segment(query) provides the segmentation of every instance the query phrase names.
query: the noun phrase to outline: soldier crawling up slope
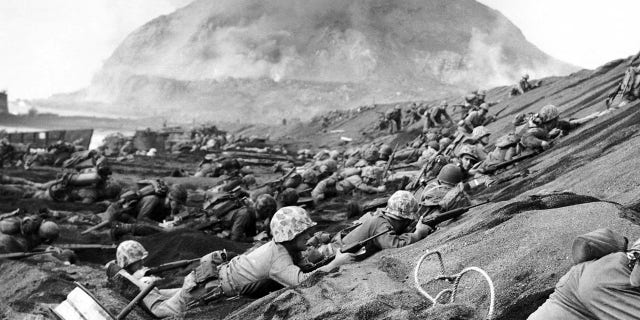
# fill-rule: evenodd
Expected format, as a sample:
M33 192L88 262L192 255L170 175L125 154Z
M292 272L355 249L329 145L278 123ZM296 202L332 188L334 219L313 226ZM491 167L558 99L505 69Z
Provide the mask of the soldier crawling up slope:
M640 98L640 65L634 67L633 65L640 56L640 52L631 58L622 80L609 94L605 102L608 109L618 95L622 95L622 100L617 107L621 107L632 101Z
M557 283L555 289L546 302L527 318L530 320L619 319L637 319L640 312L640 268L638 264L640 260L640 238L627 250L628 239L608 229L599 229L577 237L574 241L572 248L572 254L574 265Z
M485 126L489 105L479 96L474 102L474 107L460 124L455 139L453 122L446 112L446 102L435 108L424 119L430 124L423 134L410 143L393 148L390 140L372 143L357 150L328 150L319 152L317 158L300 168L288 164L280 182L266 184L268 188L248 189L256 183L254 176L240 173L244 168L236 161L201 166L200 176L226 176L226 183L207 191L206 204L197 212L185 210L188 192L183 184L169 185L156 178L141 184L139 189L123 192L102 216L114 239L129 235L142 236L166 231L164 220L180 218L195 220L204 216L210 228L203 230L236 241L250 242L272 237L252 251L236 257L223 251L213 252L201 258L199 267L185 278L182 287L166 290L156 290L142 302L155 317L167 317L179 315L189 308L227 296L243 295L260 296L278 288L296 286L315 272L326 272L357 259L365 258L378 251L408 246L426 238L436 230L436 225L427 223L458 209L466 209L479 203L472 197L475 189L493 182L489 176L495 172L495 164L502 164L530 151L535 154L552 147L554 139L601 114L597 114L577 120L560 120L558 107L546 105L538 113L518 116L514 125L515 131L492 151L489 147L491 134ZM312 236L314 224L306 210L297 205L323 206L335 196L370 196L376 194L390 194L383 209L365 212L351 231L334 237ZM140 290L157 280L143 267L148 251L135 241L123 241L118 248L115 261L108 265L107 272L109 280L124 283L119 288L131 286ZM420 154L425 155L420 175L410 172L411 183L388 175L395 161L405 160L412 166ZM11 244L21 237L33 237L43 242L55 238L51 224L42 223L41 227L22 230L1 239ZM32 188L43 188L39 184L3 177L3 181ZM357 244L364 245L364 253L356 255L339 251ZM29 251L33 244L18 249ZM233 202L233 206L226 206L225 201ZM398 121L395 129L402 129Z
M225 251L215 251L201 258L199 267L185 277L182 287L169 290L155 290L143 300L144 306L156 317L162 318L182 315L189 307L212 301L224 297L231 297L242 294L247 295L265 294L271 290L298 285L316 272L328 272L353 261L353 254L338 252L330 263L310 273L304 273L294 262L307 247L307 242L311 237L311 229L316 223L311 220L303 208L292 206L279 209L271 221L271 230L274 238L251 252L229 259ZM107 264L107 274L110 279L124 284L115 287L126 288L128 282L142 290L156 279L147 275L143 263L148 253L139 243L131 240L120 243L116 253L116 260Z

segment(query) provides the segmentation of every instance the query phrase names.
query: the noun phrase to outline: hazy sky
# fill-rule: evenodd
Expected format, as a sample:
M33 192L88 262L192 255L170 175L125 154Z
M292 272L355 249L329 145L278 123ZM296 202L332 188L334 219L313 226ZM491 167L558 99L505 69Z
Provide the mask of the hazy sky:
M191 0L0 0L0 40L3 45L0 51L0 89L8 89L11 99L46 97L54 93L74 91L87 85L93 74L121 41L133 30L156 16L169 13ZM527 39L549 54L559 59L582 67L593 68L614 59L628 56L640 50L640 39L637 35L637 14L640 10L640 0L479 0L485 4L500 11L520 27Z
M640 52L640 39L634 31L638 29L637 15L640 9L640 1L636 0L477 0L480 2L499 11L519 27L527 39L542 50L558 59L583 67L592 69L612 60L628 56Z
M2 46L0 52L0 89L9 90L10 99L25 98L47 97L54 93L74 91L87 85L95 71L97 71L121 41L132 31L146 22L160 15L173 12L176 8L187 4L191 0L0 0L0 42Z

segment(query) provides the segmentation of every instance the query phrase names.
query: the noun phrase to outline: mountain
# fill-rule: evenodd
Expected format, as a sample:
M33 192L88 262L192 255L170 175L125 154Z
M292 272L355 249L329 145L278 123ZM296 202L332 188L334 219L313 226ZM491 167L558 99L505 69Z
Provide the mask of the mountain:
M198 119L259 122L296 117L307 119L319 111L387 101L433 98L450 94L460 94L472 88L502 85L514 82L526 71L534 77L573 72L578 68L552 58L527 41L519 29L500 13L472 0L311 0L302 2L294 0L198 0L170 14L156 18L129 35L104 64L88 88L75 93L54 96L46 102L55 105L72 103L83 108L104 108L107 104L113 113L140 116L158 115L185 120Z

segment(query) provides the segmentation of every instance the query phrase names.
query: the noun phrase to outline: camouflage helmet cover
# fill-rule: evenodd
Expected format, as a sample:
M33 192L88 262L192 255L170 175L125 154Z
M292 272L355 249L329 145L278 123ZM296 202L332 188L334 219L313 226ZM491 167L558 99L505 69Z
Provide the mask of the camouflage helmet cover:
M299 196L296 190L292 188L285 188L280 195L283 205L284 206L295 206L299 200ZM275 206L273 211L275 212Z
M379 159L379 155L378 150L377 150L374 148L368 148L364 153L364 159L369 162L373 162Z
M464 156L468 156L476 160L477 162L478 158L478 157L473 149L470 145L463 145L458 153L458 155L461 159Z
M147 257L148 253L144 247L138 242L133 240L128 240L123 242L117 247L116 254L116 261L118 266L124 268Z
M293 173L291 176L286 179L283 183L283 187L286 188L295 188L300 185L303 181L303 179L301 175L297 173Z
M380 167L376 166L367 166L362 169L361 177L366 178L374 179L378 179L381 178L382 173L382 169Z
M413 194L408 191L401 190L396 192L388 199L387 206L384 211L385 214L395 218L402 219L409 219L413 220L417 219L417 213L418 203L416 199Z
M175 184L171 186L168 194L168 198L182 204L186 203L187 199L187 191L185 187L183 185L179 184Z
M478 126L473 129L471 137L472 139L477 140L481 139L482 137L489 136L490 134L490 132L483 126Z
M338 167L338 166L337 162L333 159L328 159L323 162L323 163L327 168L328 172L333 172L337 171Z
M271 195L267 194L262 194L256 199L255 208L259 216L264 217L270 216L271 214L275 212L277 208L277 204L275 199Z
M284 242L292 240L297 236L301 234L306 230L316 225L316 222L312 221L305 209L297 206L290 206L288 207L283 207L276 212L270 222L270 226L274 241L278 243Z
M542 122L544 123L552 121L558 118L559 117L559 113L558 108L554 105L545 105L540 111L538 115Z
M446 137L444 137L439 140L439 142L440 148L444 148L448 146L452 142L450 138Z
M254 175L249 174L242 177L242 181L245 185L250 186L254 184L256 184L256 179Z
M314 184L318 182L318 179L316 171L312 169L308 169L302 173L302 181L307 184Z
M428 132L425 136L425 140L427 141L436 140L438 139L438 135L436 133L432 132Z

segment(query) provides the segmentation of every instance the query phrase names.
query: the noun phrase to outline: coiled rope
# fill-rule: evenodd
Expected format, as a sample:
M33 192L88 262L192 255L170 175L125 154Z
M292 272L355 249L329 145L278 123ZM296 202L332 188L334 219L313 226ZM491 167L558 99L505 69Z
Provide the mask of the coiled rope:
M421 256L414 270L414 281L416 289L426 298L432 303L432 307L438 304L454 303L460 280L464 274L473 271L480 273L485 279L488 282L490 290L490 296L489 309L485 319L490 320L493 316L495 300L495 291L493 283L489 275L483 270L477 267L469 267L456 274L450 275L445 275L445 269L441 253L437 251L428 252ZM420 268L426 258L434 254L438 257L440 268L440 274L426 282L428 284L434 281L446 280L453 283L453 288L448 288L441 291L434 297L423 289L420 283L418 275ZM442 298L446 295L446 294L450 294L449 302Z

